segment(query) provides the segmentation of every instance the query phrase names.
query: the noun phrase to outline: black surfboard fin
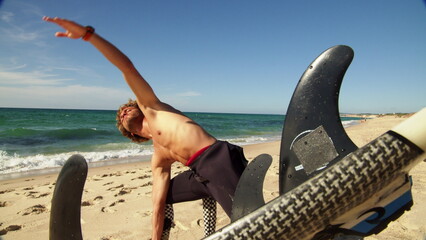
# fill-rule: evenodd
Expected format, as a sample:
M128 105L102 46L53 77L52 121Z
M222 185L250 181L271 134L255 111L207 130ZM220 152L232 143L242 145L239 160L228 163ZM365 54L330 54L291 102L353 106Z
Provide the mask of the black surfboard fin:
M231 220L232 222L250 213L260 207L266 204L263 195L263 187L264 179L269 168L272 162L272 157L267 154L261 154L251 161L246 168L241 176L236 189L234 196L234 200L232 208L232 213Z
M304 182L316 175L342 158L357 149L357 147L346 134L341 122L338 106L339 93L344 74L352 61L354 53L350 47L342 45L338 45L326 50L312 62L302 76L294 92L287 111L283 130L280 154L280 173L279 188L280 194L284 194Z
M85 159L80 155L73 155L67 160L60 173L57 179L52 200L50 218L50 231L49 229L50 240L82 240L81 224L80 220L81 214L81 202L83 190L88 171L88 167Z

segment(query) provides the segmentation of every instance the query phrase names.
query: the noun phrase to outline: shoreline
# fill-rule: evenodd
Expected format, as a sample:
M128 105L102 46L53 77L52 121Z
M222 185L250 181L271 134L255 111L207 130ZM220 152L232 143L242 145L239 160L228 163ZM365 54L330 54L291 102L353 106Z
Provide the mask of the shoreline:
M82 199L82 231L85 239L149 239L151 230L151 173L149 161L137 161L105 166L90 166ZM0 232L10 227L15 230L6 231L5 239L47 239L49 232L50 203L58 172L41 175L24 177L0 181ZM414 181L412 189L414 201L413 207L379 234L366 237L365 240L404 239L423 239L426 235L426 227L417 219L422 219L426 214L426 210L423 206L426 202L426 163L422 162L409 172ZM203 237L201 201L192 201L174 205L176 227L171 230L171 239L199 239ZM264 197L266 202L278 197L278 182L280 141L269 142L243 146L246 157L249 161L260 154L267 153L273 157L273 162L267 173L264 185ZM385 116L366 120L358 124L345 129L348 135L357 146L361 147L406 119L402 117ZM218 205L217 230L229 223L229 219ZM172 167L172 177L188 168L175 163Z
M116 158L112 158L102 161L88 162L88 169L102 168L106 167L124 165L136 163L137 164L145 164L145 163L149 164L152 155L139 155L141 156L124 157ZM47 175L58 175L62 168L63 167L51 167L49 168L37 169L25 171L0 174L0 183L3 181L19 179L25 178L42 176ZM247 148L251 148L260 145L268 144L277 142L281 142L276 140L266 142L243 145L240 147Z
M62 168L63 167L51 167L49 168L37 169L26 171L8 173L4 174L0 174L0 181L12 180L22 178L34 177L46 175L50 175L54 174L58 175ZM149 162L151 155L143 155L135 157L129 157L113 158L102 161L88 162L88 167L89 169L93 168L97 168L117 165L134 163L143 162Z

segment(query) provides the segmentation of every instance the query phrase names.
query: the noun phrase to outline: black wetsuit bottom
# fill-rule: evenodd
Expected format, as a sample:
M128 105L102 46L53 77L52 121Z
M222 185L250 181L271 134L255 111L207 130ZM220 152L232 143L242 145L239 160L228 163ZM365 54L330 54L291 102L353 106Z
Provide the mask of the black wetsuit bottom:
M191 169L178 175L171 180L168 192L166 203L170 204L201 199L208 197L214 198L222 207L228 216L231 216L232 210L233 197L240 177L247 165L247 161L244 155L241 147L222 141L217 141L205 151L189 166Z

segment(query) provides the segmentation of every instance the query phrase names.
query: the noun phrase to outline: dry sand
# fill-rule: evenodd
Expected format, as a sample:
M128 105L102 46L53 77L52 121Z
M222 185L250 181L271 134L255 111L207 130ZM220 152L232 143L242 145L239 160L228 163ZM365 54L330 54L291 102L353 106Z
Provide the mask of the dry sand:
M85 239L107 240L118 239L150 239L151 223L151 174L149 164L145 162L141 162L100 167L90 168L83 195L82 214L82 221L83 235ZM57 174L43 175L0 181L0 234L4 234L0 238L7 239L48 239L49 225L50 203L57 175ZM411 171L414 183L412 190L414 199L414 206L396 221L391 223L387 228L379 234L367 237L366 240L413 239L426 240L426 167L426 163L422 162ZM172 230L171 239L199 239L203 237L201 200L174 205L176 226ZM273 156L273 164L269 170L266 179L264 189L265 200L269 201L278 196L278 166L280 145L279 141L269 143L244 146L246 157L250 160L262 153L267 153ZM388 116L368 120L360 124L347 129L348 134L357 146L362 146L401 122L405 118ZM218 210L218 229L230 222L219 205ZM173 175L183 171L186 167L175 164L173 168Z

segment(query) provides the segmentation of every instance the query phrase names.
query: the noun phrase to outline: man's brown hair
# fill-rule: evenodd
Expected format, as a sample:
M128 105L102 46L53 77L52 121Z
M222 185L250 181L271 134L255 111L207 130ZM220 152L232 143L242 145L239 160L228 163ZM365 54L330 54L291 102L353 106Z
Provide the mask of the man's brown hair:
M130 107L134 107L140 110L140 109L136 101L135 100L129 99L128 103L121 105L117 112L116 119L117 122L116 125L119 130L122 134L124 136L128 138L132 141L137 143L141 143L150 140L147 138L145 138L138 135L133 134L125 129L121 121L120 117L122 112L124 108Z

